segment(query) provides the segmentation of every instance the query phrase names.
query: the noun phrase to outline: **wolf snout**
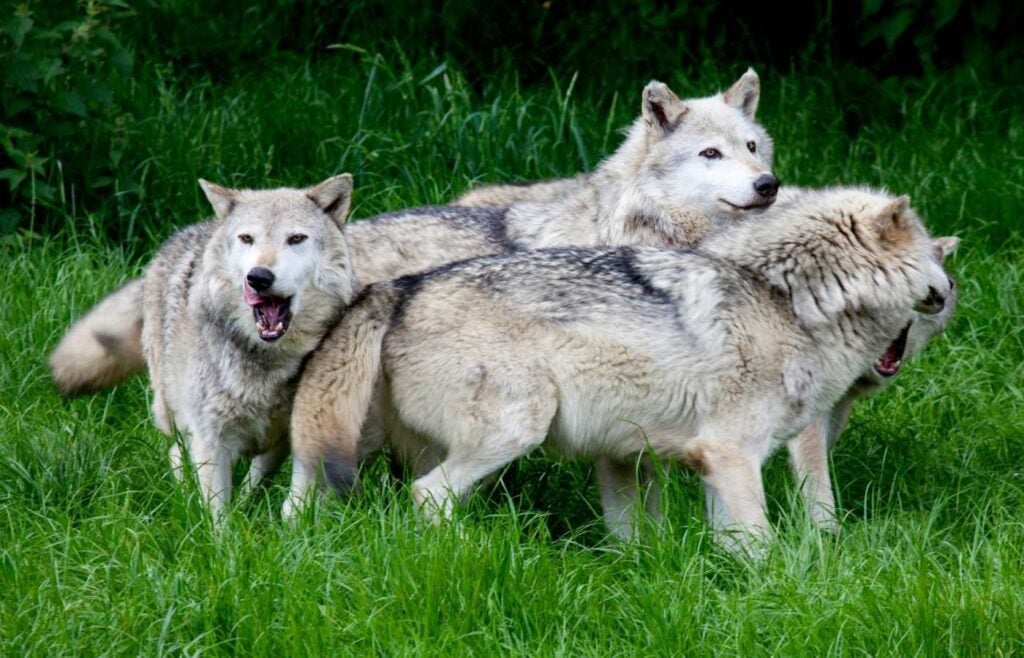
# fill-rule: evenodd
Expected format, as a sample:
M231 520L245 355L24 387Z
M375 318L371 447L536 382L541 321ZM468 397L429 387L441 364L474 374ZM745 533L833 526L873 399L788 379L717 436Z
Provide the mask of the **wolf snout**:
M264 292L270 289L275 280L275 275L271 270L261 267L254 267L247 274L246 279L250 287L255 291L260 292Z
M920 301L915 305L914 310L920 313L927 314L936 314L942 311L945 305L945 298L940 292L933 287L929 287L927 297Z
M773 174L763 174L753 181L753 187L758 194L766 199L771 199L775 197L778 191L780 185L779 181Z

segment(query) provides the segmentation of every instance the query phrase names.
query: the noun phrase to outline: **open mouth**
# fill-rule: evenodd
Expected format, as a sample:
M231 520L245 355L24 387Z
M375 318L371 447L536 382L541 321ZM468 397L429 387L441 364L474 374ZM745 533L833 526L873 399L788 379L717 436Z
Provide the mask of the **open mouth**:
M889 346L883 356L876 360L874 364L874 370L880 375L884 377L891 377L897 374L902 364L902 359L904 355L909 329L911 325L908 323L904 328L896 339Z
M776 197L772 197L746 205L738 205L724 199L719 198L719 201L733 209L742 211L767 208L774 203Z
M283 337L288 330L292 316L290 310L291 297L282 298L262 294L251 289L248 284L244 283L244 297L246 304L252 308L258 336L263 341L271 342Z

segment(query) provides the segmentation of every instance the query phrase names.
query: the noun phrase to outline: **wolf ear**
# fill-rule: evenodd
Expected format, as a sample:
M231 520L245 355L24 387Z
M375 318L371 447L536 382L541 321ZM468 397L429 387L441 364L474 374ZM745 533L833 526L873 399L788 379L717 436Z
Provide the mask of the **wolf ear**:
M946 258L955 252L960 242L960 238L955 236L945 236L932 239L932 245L934 254L937 260L944 262Z
M726 104L743 112L749 119L754 120L758 106L760 93L760 84L759 77L752 67L748 69L724 94L723 99Z
M643 89L642 115L647 125L658 133L664 134L672 131L686 113L687 109L686 104L676 96L666 84L656 81L651 81Z
M307 190L307 196L314 202L340 226L344 226L350 208L353 188L353 179L349 172L329 178Z
M883 240L889 242L901 242L909 237L907 211L909 209L910 199L908 195L903 195L884 204L875 214L874 225L878 235Z
M199 183L204 193L214 210L215 215L217 219L221 220L228 215L236 203L237 191L211 183L203 179L199 179Z

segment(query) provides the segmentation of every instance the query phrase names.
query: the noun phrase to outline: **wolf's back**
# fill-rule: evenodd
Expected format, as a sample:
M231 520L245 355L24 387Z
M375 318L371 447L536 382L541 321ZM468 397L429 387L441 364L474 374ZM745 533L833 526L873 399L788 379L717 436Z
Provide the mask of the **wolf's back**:
M485 185L471 189L451 202L450 205L474 207L491 206L506 206L522 203L549 203L560 199L580 189L584 175L571 178L543 180L520 184L501 184Z

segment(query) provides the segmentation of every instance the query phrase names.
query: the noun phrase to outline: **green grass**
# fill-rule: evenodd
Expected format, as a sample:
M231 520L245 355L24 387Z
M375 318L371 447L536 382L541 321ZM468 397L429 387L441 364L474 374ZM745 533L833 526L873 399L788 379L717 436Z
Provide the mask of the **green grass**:
M616 129L633 117L644 80L562 80L527 90L505 77L488 80L479 96L454 72L392 56L326 59L315 64L281 57L226 84L177 77L155 65L141 72L132 98L142 119L127 132L123 161L141 181L89 216L69 216L60 235L19 234L0 238L3 278L0 344L0 651L5 655L311 654L778 655L1006 655L1024 652L1024 339L1024 243L1017 228L1024 206L1024 121L1020 90L996 87L961 69L931 80L877 83L825 70L763 71L762 118L776 137L779 177L794 184L869 183L908 193L935 232L964 238L952 265L961 287L961 310L946 333L882 395L861 404L834 455L835 478L845 518L838 538L807 527L781 456L769 465L767 483L779 537L763 564L744 563L722 553L708 541L697 477L680 470L666 483L667 524L633 544L617 545L604 539L590 467L535 457L511 467L499 485L475 498L453 526L434 528L418 522L405 489L378 463L369 467L363 496L326 505L294 531L278 520L288 469L267 491L234 506L227 529L217 535L205 520L194 488L175 485L166 462L167 441L149 424L146 382L141 378L99 395L62 401L48 382L44 357L68 323L124 278L135 274L168 231L208 213L194 180L200 176L232 185L304 184L344 170L357 175L356 217L449 198L474 181L526 179L571 174L594 164L618 144ZM706 67L698 80L666 77L681 95L702 94L731 82L741 69Z

